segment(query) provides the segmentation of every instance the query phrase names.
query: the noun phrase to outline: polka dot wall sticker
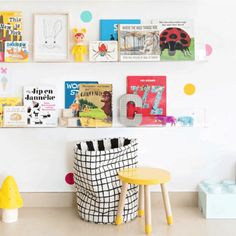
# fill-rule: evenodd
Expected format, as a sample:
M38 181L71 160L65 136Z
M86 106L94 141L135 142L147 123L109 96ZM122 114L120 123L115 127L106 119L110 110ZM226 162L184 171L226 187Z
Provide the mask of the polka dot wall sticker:
M184 93L187 95L193 95L194 94L196 90L195 85L188 83L190 84L186 84L184 87Z
M68 173L67 175L66 173L65 179L66 183L70 185L73 185L74 183L74 174L72 173Z
M91 22L92 18L93 17L91 12L87 10L86 10L82 12L81 11L80 17L81 21L85 22L83 23L87 23Z

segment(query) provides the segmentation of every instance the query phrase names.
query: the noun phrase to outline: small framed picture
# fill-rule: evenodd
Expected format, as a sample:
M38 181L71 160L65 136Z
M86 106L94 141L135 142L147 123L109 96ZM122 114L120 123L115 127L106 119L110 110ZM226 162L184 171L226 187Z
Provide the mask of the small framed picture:
M69 60L69 13L49 13L45 14L41 13L42 14L34 14L34 43L33 47L34 57L34 61L43 62L63 62Z

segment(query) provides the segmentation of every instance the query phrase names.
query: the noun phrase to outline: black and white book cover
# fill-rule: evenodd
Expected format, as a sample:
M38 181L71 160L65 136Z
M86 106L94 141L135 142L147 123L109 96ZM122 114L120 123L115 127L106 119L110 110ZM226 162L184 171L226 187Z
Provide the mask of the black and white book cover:
M24 99L23 98L24 104L27 108L27 126L34 127L56 127L58 124L58 115L56 105L56 91L55 87L51 86L25 86L24 89L23 93Z

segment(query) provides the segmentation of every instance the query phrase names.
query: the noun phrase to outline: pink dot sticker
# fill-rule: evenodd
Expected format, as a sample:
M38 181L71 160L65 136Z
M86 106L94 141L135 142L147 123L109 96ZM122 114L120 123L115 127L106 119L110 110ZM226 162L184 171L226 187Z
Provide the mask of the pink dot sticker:
M72 185L74 184L74 174L73 173L69 173L65 176L65 180L67 184Z
M212 54L213 50L214 49L210 46L212 45L206 44L205 43L206 56L210 56Z

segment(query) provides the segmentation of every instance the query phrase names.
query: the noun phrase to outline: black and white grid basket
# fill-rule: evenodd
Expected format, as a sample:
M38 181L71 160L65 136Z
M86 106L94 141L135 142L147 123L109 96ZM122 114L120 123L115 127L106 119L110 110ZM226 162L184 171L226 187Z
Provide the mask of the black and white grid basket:
M81 218L87 221L97 223L114 223L118 207L119 198L121 190L121 183L118 177L118 172L125 168L132 168L137 167L137 139L117 138L107 139L78 142L75 147L74 170L74 175L77 198L78 211ZM129 185L127 193L123 217L124 222L130 221L137 216L138 200L138 187L135 185Z

